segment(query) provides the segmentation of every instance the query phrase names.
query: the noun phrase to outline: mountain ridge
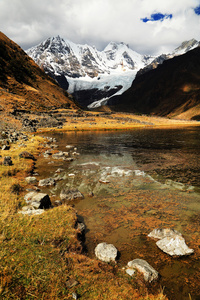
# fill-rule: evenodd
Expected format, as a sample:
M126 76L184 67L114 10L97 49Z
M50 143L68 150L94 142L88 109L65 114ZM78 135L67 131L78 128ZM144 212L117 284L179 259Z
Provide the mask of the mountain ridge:
M44 69L45 72L58 81L60 85L73 95L82 107L96 108L107 103L110 97L117 96L126 91L131 85L135 77L155 68L164 61L173 57L184 53L198 46L199 42L193 39L189 41L184 42L170 54L162 54L156 57L140 54L131 49L127 44L123 43L110 42L102 51L98 51L94 46L76 44L68 40L64 40L59 36L50 38L31 49L27 50L27 54L32 57L37 64Z

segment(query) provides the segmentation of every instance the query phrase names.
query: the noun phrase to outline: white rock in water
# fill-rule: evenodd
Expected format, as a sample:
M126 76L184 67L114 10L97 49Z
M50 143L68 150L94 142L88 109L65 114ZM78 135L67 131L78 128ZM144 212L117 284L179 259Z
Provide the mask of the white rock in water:
M179 232L173 229L168 228L162 229L156 228L158 229L154 229L149 235L148 233L148 237L154 238L157 239L162 239L166 237L172 237L176 235L181 236L183 236Z
M75 147L71 145L66 145L67 150L68 149L71 149Z
M134 270L130 268L128 268L127 270L126 268L126 273L131 276L133 276L135 274L135 270Z
M96 257L102 261L107 262L115 261L117 256L117 250L114 245L110 244L108 244L104 242L104 243L99 243L95 249L95 253Z
M189 255L193 253L194 251L195 250L191 249L186 245L185 240L182 236L176 235L172 237L166 237L156 242L156 245L164 252L172 256L178 256Z
M38 186L53 186L57 183L56 182L54 178L48 178L44 179L41 179L39 182Z
M135 269L143 274L145 282L146 281L151 282L158 279L159 273L151 266L144 260L140 259L135 259L132 261L128 262L128 267L134 269Z

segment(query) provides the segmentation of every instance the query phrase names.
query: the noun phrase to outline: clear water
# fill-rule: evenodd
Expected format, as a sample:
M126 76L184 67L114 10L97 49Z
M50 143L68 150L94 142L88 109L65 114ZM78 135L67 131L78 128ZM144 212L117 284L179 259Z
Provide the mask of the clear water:
M119 265L123 267L127 262L136 258L141 258L146 260L160 273L161 277L159 284L165 287L165 292L170 299L189 299L189 294L194 299L200 299L200 172L200 128L193 127L181 129L140 129L123 132L82 132L50 134L57 139L59 150L66 151L66 145L73 145L80 154L72 163L54 160L52 164L52 157L39 160L37 165L40 178L55 176L55 171L59 168L65 169L61 173L64 180L58 181L55 187L50 189L52 201L58 199L60 191L64 186L78 188L85 196L84 200L74 201L75 207L81 219L86 225L86 245L89 257L94 257L94 249L98 243L103 242L113 243L120 252ZM180 231L185 239L188 246L194 250L194 254L188 257L172 258L157 248L155 241L146 236L157 227L165 228L169 227Z

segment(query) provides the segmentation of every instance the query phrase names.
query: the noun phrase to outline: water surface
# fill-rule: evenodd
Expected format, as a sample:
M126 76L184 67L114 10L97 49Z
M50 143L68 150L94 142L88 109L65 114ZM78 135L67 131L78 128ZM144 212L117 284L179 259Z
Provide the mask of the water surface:
M62 167L65 180L57 182L56 187L51 189L51 199L57 199L61 189L66 186L70 188L74 187L79 189L84 195L86 199L73 202L80 218L86 223L86 245L89 257L94 257L94 249L97 244L104 241L115 245L121 253L119 264L124 267L127 262L136 258L142 258L149 262L161 275L160 284L165 287L165 291L170 299L189 299L189 293L193 299L200 299L200 264L199 260L200 248L200 170L199 166L200 152L200 128L193 127L181 129L139 129L123 132L80 132L52 134L57 140L59 150L66 151L66 145L73 145L80 154L71 164L65 161L56 161L52 162L52 158L43 159L37 163L41 178L54 176L57 169ZM155 241L147 237L148 233L159 227L164 228L168 227L173 228L181 232L190 248L194 249L194 254L190 256L181 258L172 258L157 248Z

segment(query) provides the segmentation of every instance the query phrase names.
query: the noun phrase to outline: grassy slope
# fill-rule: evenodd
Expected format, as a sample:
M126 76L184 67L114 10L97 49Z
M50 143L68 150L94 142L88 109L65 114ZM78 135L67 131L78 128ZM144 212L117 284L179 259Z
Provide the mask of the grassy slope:
M22 49L8 38L4 34L0 32L0 109L6 112L11 111L14 109L22 109L35 111L54 107L67 106L76 107L73 101L68 97L67 93L58 86L56 82L46 75Z

